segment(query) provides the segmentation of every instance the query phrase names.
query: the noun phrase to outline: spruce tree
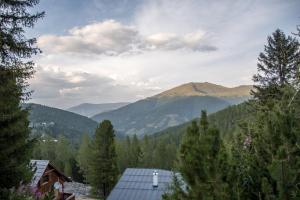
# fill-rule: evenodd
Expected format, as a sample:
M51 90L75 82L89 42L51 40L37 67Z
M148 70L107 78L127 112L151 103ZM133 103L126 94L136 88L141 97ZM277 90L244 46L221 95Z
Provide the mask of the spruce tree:
M280 88L284 87L285 84L293 85L296 79L299 72L300 56L299 46L299 42L294 38L290 36L286 36L284 32L279 29L277 29L272 35L268 37L268 42L265 46L264 51L259 54L257 67L259 72L255 75L254 75L253 79L255 83L254 89L252 92L255 98L265 102L269 99L280 99L281 95L281 91Z
M0 199L7 199L4 193L7 193L7 190L13 187L17 187L21 181L26 181L30 180L30 169L28 169L28 165L30 157L30 150L32 147L32 142L29 138L30 131L28 127L29 123L27 118L28 116L28 111L21 108L21 103L29 98L30 93L26 89L28 85L27 80L33 76L33 63L29 58L34 54L38 53L39 49L35 47L36 39L26 39L24 32L28 28L32 28L39 18L43 17L44 13L30 14L28 10L38 4L39 0L2 0L0 3L0 153Z
M94 139L92 142L92 150L91 154L92 154L90 161L89 174L88 179L93 188L94 193L100 196L106 198L114 186L117 181L118 174L117 157L115 147L115 143L114 138L115 136L113 126L109 120L103 120L97 128L95 134Z

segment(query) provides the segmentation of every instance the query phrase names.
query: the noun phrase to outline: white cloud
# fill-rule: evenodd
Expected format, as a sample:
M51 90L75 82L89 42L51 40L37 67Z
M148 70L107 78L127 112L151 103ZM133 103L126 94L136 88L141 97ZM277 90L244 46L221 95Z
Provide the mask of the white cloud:
M81 71L69 71L67 72L57 67L37 67L36 70L35 78L30 81L31 89L34 90L32 102L55 106L56 107L64 108L84 102L96 103L133 101L138 99L142 96L158 93L159 88L152 88L146 85L148 83L140 83L138 82L125 85L119 83L113 79L102 75L97 75Z
M208 42L203 40L203 36L200 32L190 33L182 37L174 33L159 33L148 36L142 36L134 26L128 26L114 20L107 20L100 22L94 23L81 27L76 27L69 30L68 35L61 36L51 35L45 35L38 38L38 45L44 50L46 54L64 53L93 54L118 55L123 54L133 53L137 51L145 51L158 49L167 50L171 50L186 49L198 51L206 51L215 50L216 48L207 44L204 45L201 43ZM211 48L206 48L208 46Z
M123 52L129 51L134 47L131 45L136 45L140 42L137 41L137 32L134 28L120 24L120 23L113 20L107 20L107 21L90 24L83 27L76 27L70 30L68 35L64 36L46 35L38 38L38 45L47 52L56 53L66 52L73 53L100 54L104 53L109 54L119 54Z

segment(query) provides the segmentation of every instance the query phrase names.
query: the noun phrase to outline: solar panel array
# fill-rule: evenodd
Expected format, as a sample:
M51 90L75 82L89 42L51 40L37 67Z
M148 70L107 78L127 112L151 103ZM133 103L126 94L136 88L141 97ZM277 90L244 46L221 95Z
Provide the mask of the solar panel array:
M49 163L49 160L31 160L30 163L30 167L31 165L33 172L34 170L34 174L30 185L33 187L36 186L43 175Z
M169 186L173 179L173 172L165 170L156 169L147 169L133 168L129 168L125 170L125 171L119 181L111 192L107 200L161 200L163 195L167 190ZM158 171L158 187L153 187L153 174L154 170Z

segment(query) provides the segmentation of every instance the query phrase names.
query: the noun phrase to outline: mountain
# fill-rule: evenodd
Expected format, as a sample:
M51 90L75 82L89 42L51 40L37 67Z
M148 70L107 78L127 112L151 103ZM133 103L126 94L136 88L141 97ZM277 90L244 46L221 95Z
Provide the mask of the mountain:
M98 114L92 117L95 121L101 121L105 119L111 120L116 130L119 134L131 135L136 133L139 137L145 134L151 134L172 126L175 126L191 120L199 116L201 111L206 109L208 113L212 113L228 107L228 106L242 102L249 98L250 94L251 86L241 86L233 88L229 88L209 83L188 83L166 91L152 97L145 99L136 102L115 110Z
M48 134L56 138L60 133L68 138L73 142L78 142L81 137L81 135L85 132L89 133L90 135L94 133L95 127L96 129L98 123L87 117L83 116L67 111L55 108L37 104L29 103L31 104L24 104L23 107L28 108L30 113L29 117L30 125L33 134Z
M98 104L84 103L67 109L67 111L69 111L78 114L88 117L91 117L95 115L100 113L109 111L114 110L127 105L130 103L126 102L121 102L119 103L110 103Z

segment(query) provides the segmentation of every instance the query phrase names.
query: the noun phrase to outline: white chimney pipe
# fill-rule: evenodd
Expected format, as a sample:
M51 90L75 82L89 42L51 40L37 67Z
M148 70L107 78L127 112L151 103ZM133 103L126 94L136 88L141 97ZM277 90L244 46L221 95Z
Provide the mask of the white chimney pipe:
M158 187L158 172L155 170L153 173L153 187Z

